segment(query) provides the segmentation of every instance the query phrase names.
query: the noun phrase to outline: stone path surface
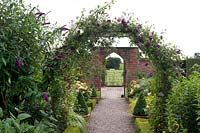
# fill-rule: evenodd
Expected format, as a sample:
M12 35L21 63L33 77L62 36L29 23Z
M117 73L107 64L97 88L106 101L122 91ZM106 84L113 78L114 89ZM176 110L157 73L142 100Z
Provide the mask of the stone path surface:
M128 102L123 98L121 98L121 94L123 94L123 88L121 87L105 87L103 88L102 89L102 98L96 106L94 110L92 111L87 127L87 133L133 133L135 132L133 123L132 118L130 114L128 114Z

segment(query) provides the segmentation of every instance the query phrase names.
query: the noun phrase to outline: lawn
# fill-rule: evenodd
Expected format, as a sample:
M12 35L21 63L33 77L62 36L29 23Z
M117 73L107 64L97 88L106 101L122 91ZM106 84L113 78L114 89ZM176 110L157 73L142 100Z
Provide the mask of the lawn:
M123 70L119 70L111 69L110 70L106 70L106 75L105 79L106 81L105 82L107 86L123 86Z

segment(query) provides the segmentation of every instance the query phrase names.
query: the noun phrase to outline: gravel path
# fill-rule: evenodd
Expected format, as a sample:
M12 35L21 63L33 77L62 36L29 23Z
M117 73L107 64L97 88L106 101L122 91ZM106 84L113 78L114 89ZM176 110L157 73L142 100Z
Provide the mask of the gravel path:
M128 114L128 102L123 98L121 98L121 94L123 94L123 88L121 87L104 87L106 88L102 88L102 98L98 104L97 104L90 117L87 127L87 133L133 133L135 132L134 127L132 120L132 118L130 114Z

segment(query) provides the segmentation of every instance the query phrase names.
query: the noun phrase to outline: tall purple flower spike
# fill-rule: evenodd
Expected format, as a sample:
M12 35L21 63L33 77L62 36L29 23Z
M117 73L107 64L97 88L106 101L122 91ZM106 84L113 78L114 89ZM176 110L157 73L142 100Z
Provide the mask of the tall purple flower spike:
M20 68L21 70L22 66L22 62L20 58L17 59L17 64L18 68Z
M44 101L45 100L47 103L48 101L48 95L45 91L43 94Z

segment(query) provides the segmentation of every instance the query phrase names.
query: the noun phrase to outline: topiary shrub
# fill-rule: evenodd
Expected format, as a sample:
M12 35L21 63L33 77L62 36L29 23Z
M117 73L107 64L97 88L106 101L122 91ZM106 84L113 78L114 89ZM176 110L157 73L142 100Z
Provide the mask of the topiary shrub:
M85 101L88 101L90 97L88 90L87 92L86 90L83 94L83 95L85 99Z
M87 115L88 113L88 107L86 103L85 99L81 91L79 91L77 97L77 102L76 106L75 111L76 112L81 115Z
M92 92L91 97L97 97L96 86L95 88L94 84L91 85Z
M146 115L145 111L146 105L146 103L143 93L140 93L140 94L137 101L135 106L133 110L133 115L144 116Z

